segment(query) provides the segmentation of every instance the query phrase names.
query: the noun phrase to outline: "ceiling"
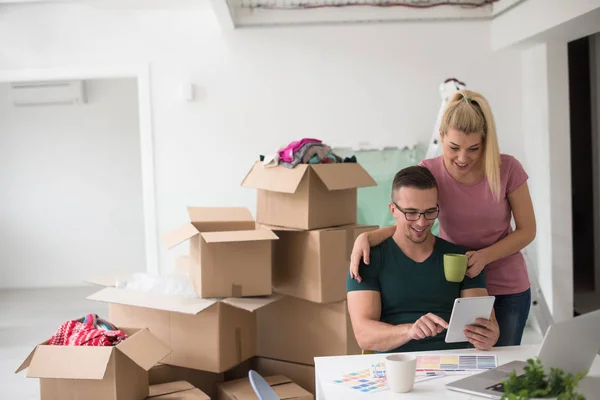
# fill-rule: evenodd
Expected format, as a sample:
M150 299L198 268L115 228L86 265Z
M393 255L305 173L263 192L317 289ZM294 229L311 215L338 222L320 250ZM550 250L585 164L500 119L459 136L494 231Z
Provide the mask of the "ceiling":
M134 8L170 9L177 8L194 8L206 1L210 3L220 23L226 28L279 25L296 25L342 23L418 21L491 19L525 0L0 0L0 7L4 4L43 3L71 3L88 4L100 8L113 7L125 9Z
M225 5L234 27L252 26L327 23L394 21L421 20L450 20L489 19L526 0L211 0L216 8Z

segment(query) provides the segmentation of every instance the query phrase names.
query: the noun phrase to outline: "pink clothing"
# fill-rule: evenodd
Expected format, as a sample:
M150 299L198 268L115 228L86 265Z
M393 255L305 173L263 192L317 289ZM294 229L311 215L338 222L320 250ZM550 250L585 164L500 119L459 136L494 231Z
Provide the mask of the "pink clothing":
M294 159L294 153L301 149L305 144L310 143L314 143L319 144L323 142L321 140L308 138L305 138L298 141L292 142L284 148L279 151L279 156L280 160L284 162L291 163Z
M471 250L478 250L494 244L512 232L511 222L512 212L507 196L527 180L528 176L519 162L514 157L502 154L500 172L501 180L501 198L499 203L495 201L485 176L476 183L469 185L461 184L450 175L445 166L442 157L424 160L419 164L429 169L436 179L438 184L440 213L439 215L440 237ZM485 270L488 292L493 295L515 294L525 291L530 287L525 260L521 251L486 265Z

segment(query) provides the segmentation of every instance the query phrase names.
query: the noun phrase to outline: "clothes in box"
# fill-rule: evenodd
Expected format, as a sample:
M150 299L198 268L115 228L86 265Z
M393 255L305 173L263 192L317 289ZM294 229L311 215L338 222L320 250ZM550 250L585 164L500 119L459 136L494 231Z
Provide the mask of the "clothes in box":
M64 346L48 345L47 341L38 345L21 365L16 372L28 369L27 377L40 379L40 400L86 399L93 400L144 400L148 395L148 370L171 352L170 348L147 329L124 328L119 324L120 329L127 334L128 338L115 346Z

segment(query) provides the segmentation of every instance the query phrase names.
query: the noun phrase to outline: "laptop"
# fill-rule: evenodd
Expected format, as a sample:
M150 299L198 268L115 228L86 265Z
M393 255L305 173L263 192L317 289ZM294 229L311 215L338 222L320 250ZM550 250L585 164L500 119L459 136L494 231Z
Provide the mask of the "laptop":
M546 370L552 367L561 368L567 372L574 374L589 370L600 349L600 310L594 312L581 315L570 320L551 325L547 331L538 353L539 358ZM524 361L514 361L480 373L464 378L445 385L450 390L461 392L492 399L501 399L503 392L503 386L502 381L508 378L509 373L516 369L517 376L525 373L524 367L528 364Z

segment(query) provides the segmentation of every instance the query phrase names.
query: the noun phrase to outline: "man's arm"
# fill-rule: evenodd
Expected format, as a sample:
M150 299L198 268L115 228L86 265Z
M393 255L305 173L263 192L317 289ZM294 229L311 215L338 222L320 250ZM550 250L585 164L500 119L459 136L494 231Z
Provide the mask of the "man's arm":
M477 349L483 350L487 350L495 345L499 337L499 328L493 307L490 319L477 319L477 325L469 325L465 327L465 334L469 340ZM470 297L480 297L489 295L487 289L483 288L470 288L461 291L461 298Z
M381 314L381 294L377 291L367 290L348 291L347 296L348 308L355 336L360 347L364 350L387 351L397 348L412 340L417 340L438 334L449 325L441 318L432 314L425 315L413 324L392 325L379 321Z

